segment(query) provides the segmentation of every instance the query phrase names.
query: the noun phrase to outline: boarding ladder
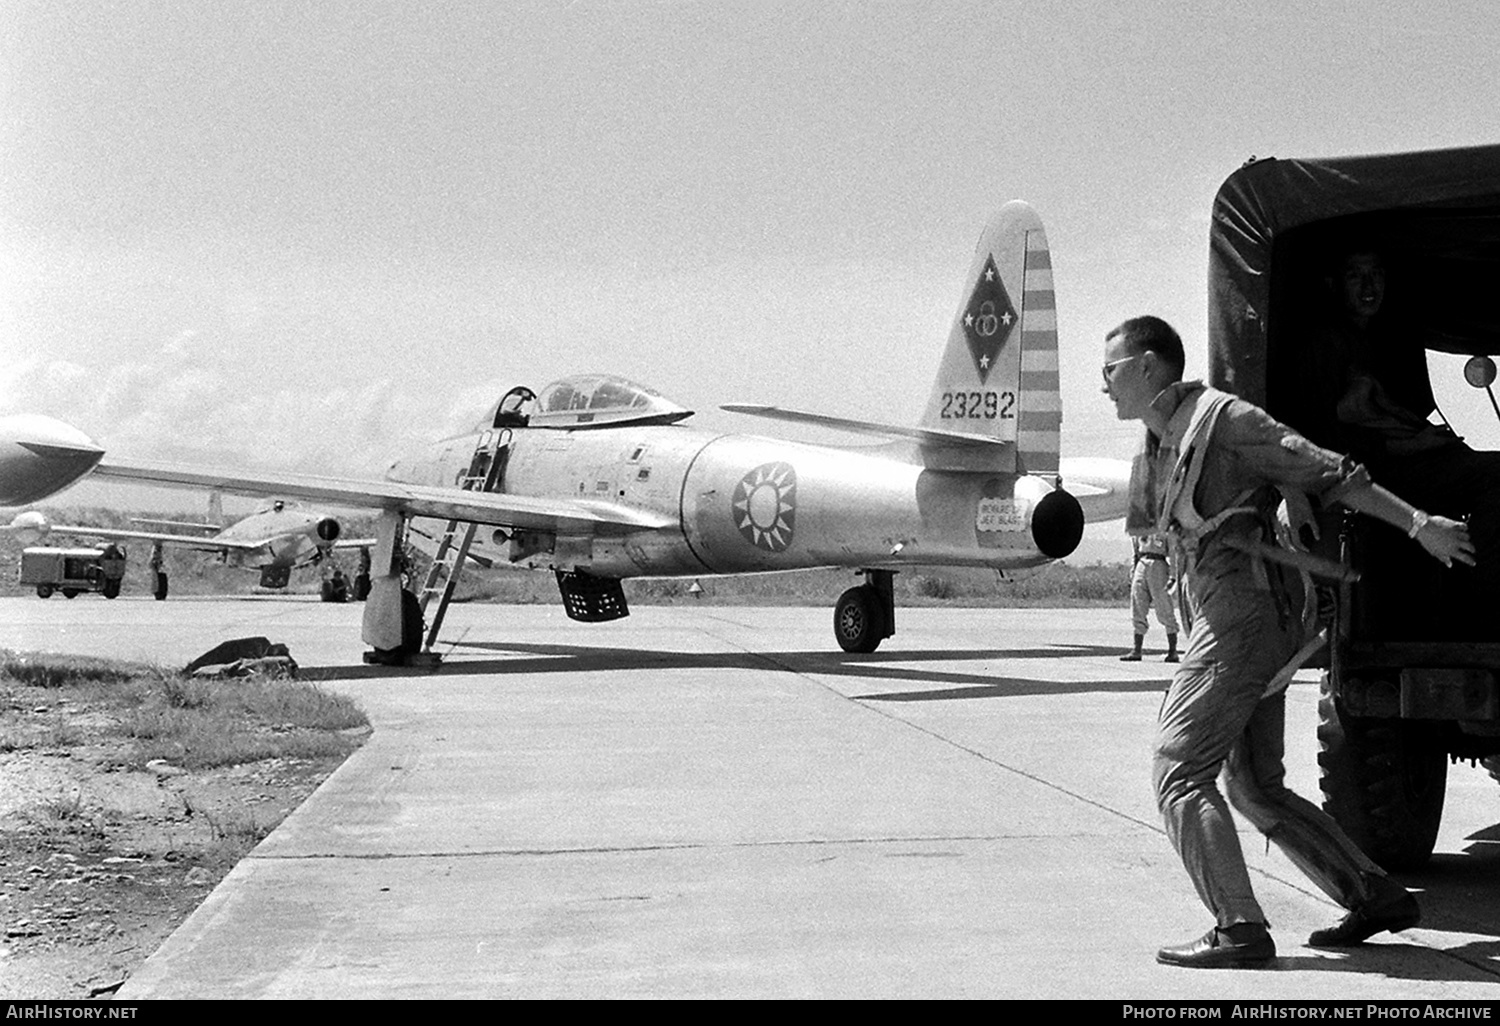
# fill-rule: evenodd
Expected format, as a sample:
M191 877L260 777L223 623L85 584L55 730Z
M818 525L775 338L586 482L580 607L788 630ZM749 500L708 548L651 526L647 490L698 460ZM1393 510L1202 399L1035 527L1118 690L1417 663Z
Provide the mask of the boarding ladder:
M430 652L437 639L445 615L479 526L477 522L454 519L448 521L422 588L418 594L419 605L425 617L427 608L434 596L440 597L425 638L423 652ZM471 491L493 491L501 479L508 456L512 432L509 428L487 429L481 434L468 469L458 483L461 489Z

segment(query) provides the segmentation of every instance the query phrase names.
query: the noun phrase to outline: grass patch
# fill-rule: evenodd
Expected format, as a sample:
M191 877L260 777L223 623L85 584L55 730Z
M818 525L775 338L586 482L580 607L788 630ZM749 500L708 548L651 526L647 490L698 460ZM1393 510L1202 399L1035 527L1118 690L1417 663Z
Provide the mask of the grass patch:
M10 650L0 650L0 679L7 679L33 687L58 688L94 683L113 684L126 682L148 672L153 668L142 665L78 656L15 652Z
M369 725L365 715L352 700L307 683L256 675L219 681L168 677L122 720L120 730L138 742L135 764L141 766L154 759L163 759L188 769L227 766L278 758L311 758L345 754L356 745L339 732Z
M68 656L0 653L0 680L26 688L75 689L78 696L116 710L110 733L130 741L130 751L119 762L137 770L160 758L186 769L230 766L278 758L319 758L345 755L360 743L345 732L368 726L367 716L351 699L309 683L260 675L222 680L191 678L158 667ZM74 747L92 740L84 728L34 711L0 719L0 751L37 747ZM13 695L11 704L21 706L25 695Z

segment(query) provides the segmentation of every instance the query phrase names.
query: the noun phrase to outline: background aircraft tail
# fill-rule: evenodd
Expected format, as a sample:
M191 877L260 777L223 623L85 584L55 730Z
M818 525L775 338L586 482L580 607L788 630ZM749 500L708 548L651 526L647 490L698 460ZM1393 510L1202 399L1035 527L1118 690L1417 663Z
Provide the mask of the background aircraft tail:
M1014 200L1004 205L983 229L921 427L983 436L1014 443L1015 472L1044 476L1059 472L1061 410L1056 319L1050 252L1040 219L1028 204Z

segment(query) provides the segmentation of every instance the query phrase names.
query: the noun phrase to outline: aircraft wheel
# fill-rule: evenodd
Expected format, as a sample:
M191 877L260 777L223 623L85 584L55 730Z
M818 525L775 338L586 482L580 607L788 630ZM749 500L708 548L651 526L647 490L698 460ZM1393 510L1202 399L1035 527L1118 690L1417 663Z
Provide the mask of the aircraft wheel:
M154 592L154 598L159 601L164 600L168 594L168 575L162 571L156 574L156 586Z
M398 647L389 649L375 649L366 655L366 661L388 665L404 665L409 658L421 652L424 638L425 622L420 602L412 592L403 589L401 593L402 641Z
M834 629L836 638L841 648L846 652L867 653L875 651L886 634L883 630L883 617L879 598L874 589L866 584L846 590L838 599L834 612Z
M54 590L52 586L43 584L45 585L38 585L36 590L39 598L46 599L52 595Z
M72 599L76 597L79 593L77 589L69 588L65 588L61 591L65 598Z

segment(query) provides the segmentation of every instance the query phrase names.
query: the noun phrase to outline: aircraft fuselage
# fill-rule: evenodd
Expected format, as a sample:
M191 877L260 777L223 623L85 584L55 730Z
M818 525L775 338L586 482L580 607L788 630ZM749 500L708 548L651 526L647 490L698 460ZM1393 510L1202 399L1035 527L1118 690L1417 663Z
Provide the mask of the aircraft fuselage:
M500 489L507 492L632 508L658 515L672 525L658 529L560 532L551 537L529 532L480 531L481 554L498 561L617 577L771 572L838 565L871 568L936 565L1021 568L1064 556L1077 544L1048 537L1043 523L1078 505L1043 478L1005 473L934 471L900 458L903 443L862 449L818 446L748 435L708 433L678 426L641 425L575 430L516 428ZM452 486L468 474L477 434L440 442L425 458L397 463L388 476L407 483Z

